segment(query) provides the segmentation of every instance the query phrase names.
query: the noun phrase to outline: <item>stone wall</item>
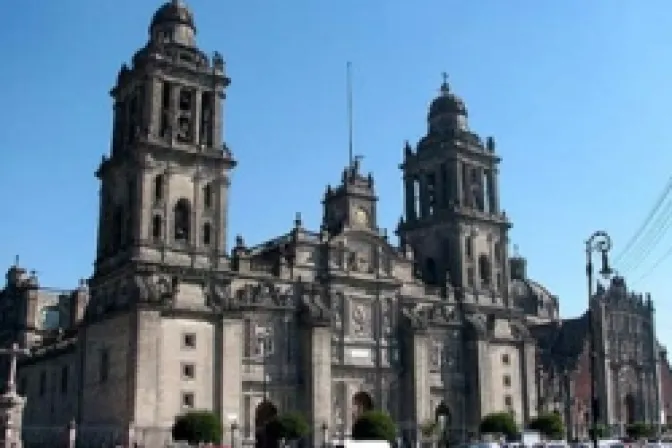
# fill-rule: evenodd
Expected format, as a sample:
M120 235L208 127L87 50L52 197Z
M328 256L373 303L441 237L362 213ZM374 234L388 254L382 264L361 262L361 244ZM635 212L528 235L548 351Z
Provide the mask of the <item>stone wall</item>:
M80 391L82 400L81 424L123 424L127 420L130 407L132 379L133 375L131 367L135 362L131 359L132 327L132 315L124 314L91 324L79 334L83 350L82 356L83 380Z
M27 398L26 406L24 412L24 422L28 425L65 425L78 414L78 406L77 393L79 382L79 366L76 348L74 344L59 352L47 354L40 358L36 358L29 363L21 366L18 376L18 381L20 393Z

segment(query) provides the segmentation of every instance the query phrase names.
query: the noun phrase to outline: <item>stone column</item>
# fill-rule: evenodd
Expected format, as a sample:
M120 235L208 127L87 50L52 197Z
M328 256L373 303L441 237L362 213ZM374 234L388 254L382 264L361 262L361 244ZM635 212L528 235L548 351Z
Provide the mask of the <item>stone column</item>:
M404 438L415 443L420 439L418 432L412 430L431 418L429 371L429 342L424 322L409 320L409 326L405 329L407 333L404 337L404 358L403 373L401 379L402 391L400 409L400 419L405 429Z
M203 92L199 90L194 92L194 96L192 110L192 121L191 125L192 133L192 141L198 145L202 144L201 139L202 106Z
M243 409L242 379L244 328L242 317L237 313L232 311L227 313L218 325L217 331L216 352L215 377L218 382L217 387L219 400L215 401L218 405L224 428L230 428L232 424L240 422Z
M138 426L155 427L170 423L172 424L170 410L164 408L161 385L163 381L161 375L162 371L161 367L163 354L162 345L162 329L160 312L157 310L140 308L135 311L133 331L132 354L129 358L133 364L131 381L134 383L131 391L134 398L133 415L128 418L133 419Z
M454 166L455 173L454 188L454 196L457 201L461 206L464 205L464 191L463 166L462 162L458 161L455 161Z
M480 401L480 415L477 414L478 419L492 412L499 410L495 408L495 401L492 392L492 370L490 354L490 347L488 341L484 340L479 340L475 342L477 364L479 397Z
M331 330L330 326L322 325L312 325L309 336L310 340L310 372L307 378L309 389L309 400L314 446L317 447L321 446L322 440L321 429L324 423L328 424L332 421L331 414L332 393L331 388L332 384L331 379Z
M521 362L523 389L523 423L528 422L531 418L536 417L537 413L536 407L537 401L536 374L536 347L533 340L526 340L523 345Z

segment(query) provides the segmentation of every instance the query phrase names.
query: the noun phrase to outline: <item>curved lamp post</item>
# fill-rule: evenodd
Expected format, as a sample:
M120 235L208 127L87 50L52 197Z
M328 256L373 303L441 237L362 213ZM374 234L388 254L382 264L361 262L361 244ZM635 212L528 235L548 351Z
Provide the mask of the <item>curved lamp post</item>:
M597 429L599 422L599 414L600 408L597 393L597 377L596 373L597 359L596 321L591 304L594 292L593 291L594 273L592 257L594 253L600 253L601 257L601 267L599 274L605 278L611 275L613 271L609 266L608 255L612 247L612 242L610 237L605 231L597 231L591 235L585 244L586 258L586 269L589 307L588 305L590 361L590 385L591 407L591 417L592 425L590 433L593 448L599 448Z

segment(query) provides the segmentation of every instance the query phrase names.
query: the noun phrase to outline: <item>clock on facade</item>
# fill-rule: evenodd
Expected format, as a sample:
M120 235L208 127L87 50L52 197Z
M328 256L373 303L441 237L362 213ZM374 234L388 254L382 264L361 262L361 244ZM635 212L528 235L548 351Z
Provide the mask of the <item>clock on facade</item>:
M367 211L363 208L359 207L355 209L354 214L354 219L357 224L363 226L367 226L369 222L369 217Z

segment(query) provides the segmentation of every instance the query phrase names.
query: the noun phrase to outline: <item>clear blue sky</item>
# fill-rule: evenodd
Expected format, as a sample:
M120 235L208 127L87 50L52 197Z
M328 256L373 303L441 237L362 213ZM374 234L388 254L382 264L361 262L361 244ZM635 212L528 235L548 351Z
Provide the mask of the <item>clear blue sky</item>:
M405 138L415 142L425 132L427 107L439 87L443 70L449 73L453 89L466 99L473 130L496 137L502 158L502 203L514 223L512 238L529 262L529 273L560 297L563 315L578 315L586 305L583 242L592 231L603 228L611 232L618 250L634 232L671 174L672 136L669 131L672 69L672 4L666 0L570 0L554 1L522 0L290 0L190 0L197 19L199 44L208 51L219 50L225 57L232 80L225 112L225 137L240 163L233 178L230 239L240 232L252 244L289 229L296 211L301 211L307 224L316 228L320 220L320 201L326 182L337 182L346 159L345 68L348 59L353 63L355 99L355 148L365 156L364 167L373 170L380 199L380 222L392 229L401 212L400 159ZM37 270L44 286L71 287L91 273L95 245L98 187L92 173L110 143L111 103L108 93L118 69L146 39L149 20L160 1L146 0L45 0L8 3L0 37L3 47L0 83L4 107L0 108L0 150L1 262L8 266L19 253L24 264ZM636 287L653 293L658 309L659 333L664 343L672 343L672 332L665 319L672 309L666 275L672 265L671 258ZM646 273L657 257L653 252L631 279ZM668 236L657 251L663 253L672 243Z

